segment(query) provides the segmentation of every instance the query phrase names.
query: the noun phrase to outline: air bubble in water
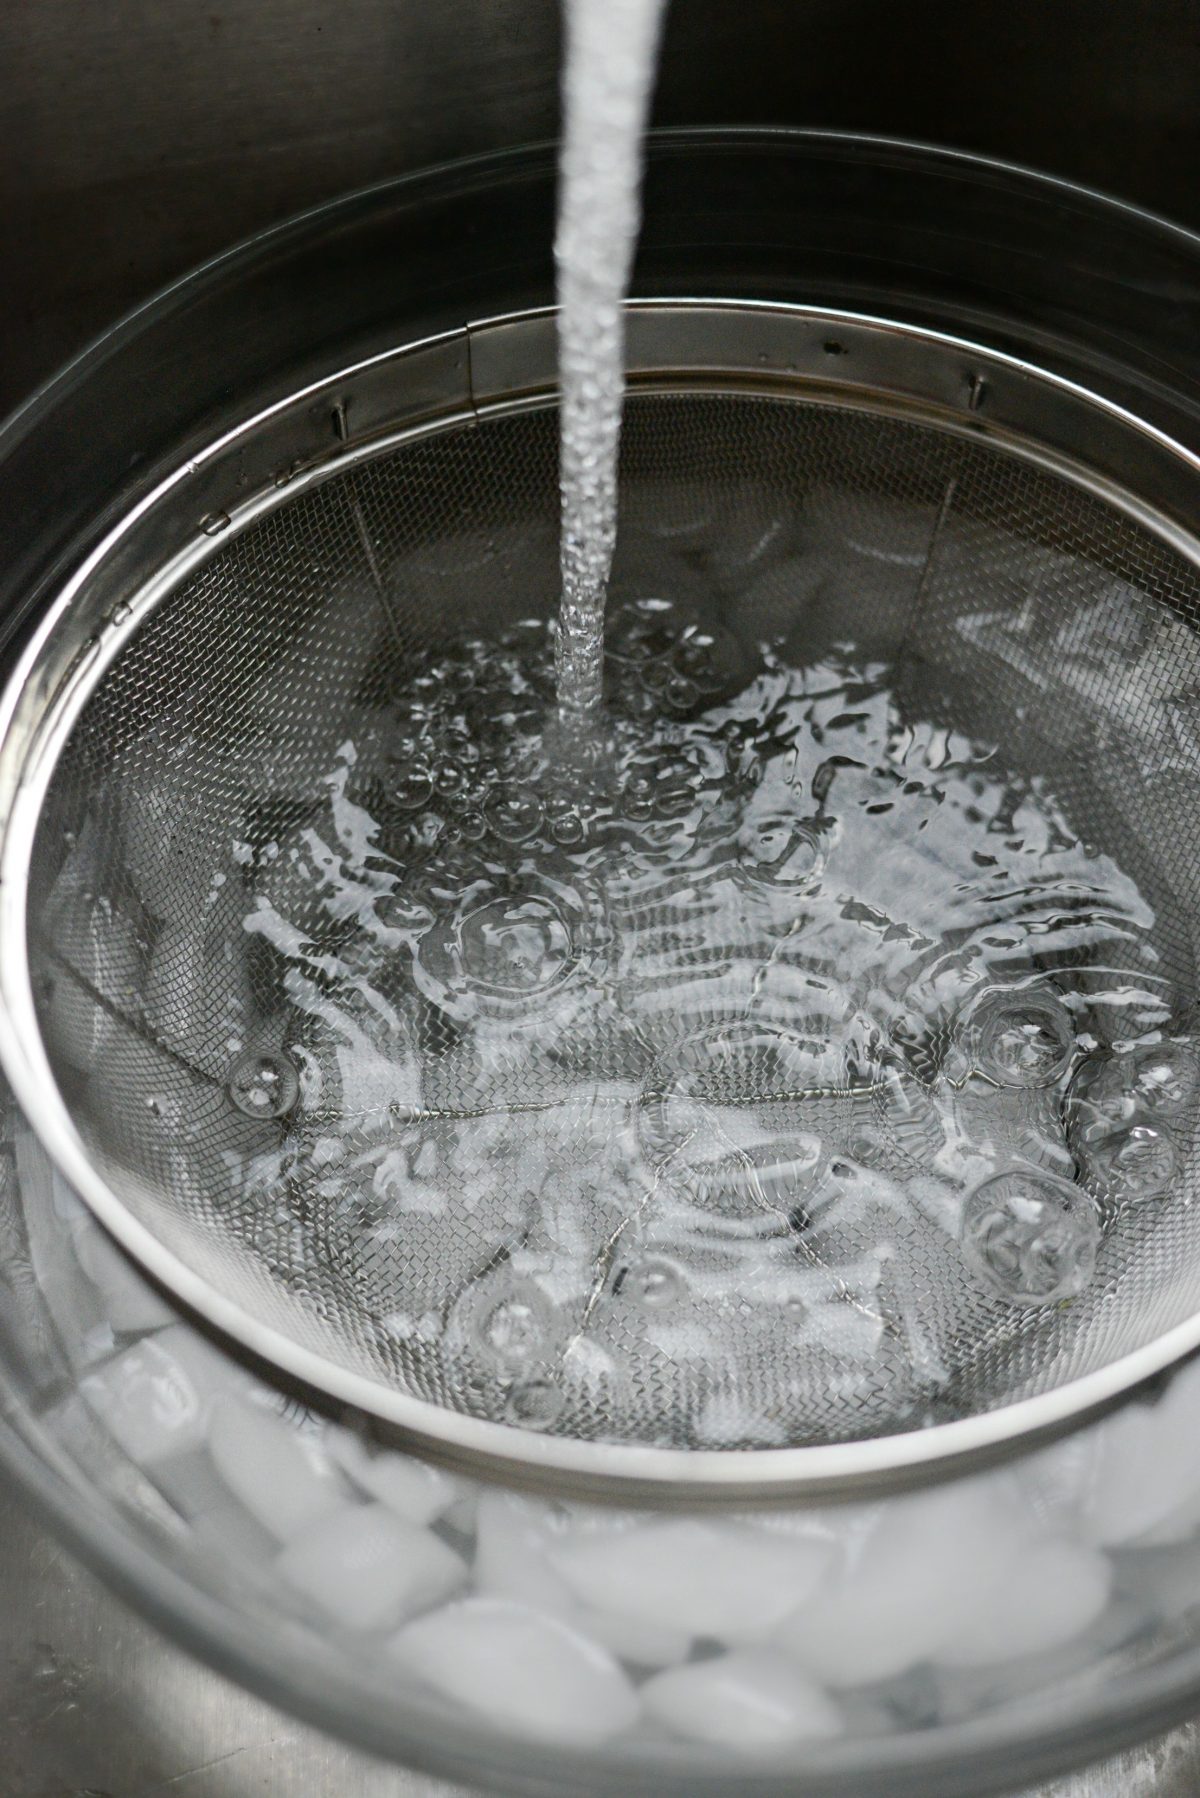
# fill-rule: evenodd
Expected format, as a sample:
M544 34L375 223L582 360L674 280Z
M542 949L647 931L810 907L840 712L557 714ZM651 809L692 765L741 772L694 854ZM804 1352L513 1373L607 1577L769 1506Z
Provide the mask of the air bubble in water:
M606 624L606 652L616 661L641 667L670 656L678 640L678 631L673 622L673 610L668 601L650 599L613 607Z
M492 832L502 841L513 844L525 842L534 836L542 823L543 807L538 795L528 787L516 785L499 787L487 797L484 807L484 816Z
M401 891L395 890L381 896L377 902L375 915L379 924L386 929L401 932L414 932L426 927L431 919L427 909Z
M231 1070L228 1081L228 1093L235 1107L246 1116L258 1119L279 1119L287 1115L295 1106L299 1093L299 1076L292 1062L285 1055L251 1052L240 1057Z
M432 796L434 788L433 773L427 765L418 762L395 772L389 782L389 796L396 806L405 811L417 811L426 805Z
M679 713L686 713L696 706L700 698L700 689L695 682L685 675L675 673L668 679L663 690L665 702L670 709Z
M970 1048L978 1071L1004 1087L1030 1088L1052 1085L1067 1069L1075 1050L1075 1038L1068 1012L1056 998L1042 989L991 987L972 1004L968 1016Z
M536 1305L524 1298L514 1297L498 1302L484 1320L481 1333L486 1351L504 1365L521 1366L535 1360L544 1346L545 1334L543 1320Z
M654 1311L666 1309L678 1302L685 1290L686 1284L680 1271L670 1262L661 1258L648 1258L629 1268L620 1290L645 1309Z
M440 796L454 798L465 792L469 786L469 773L461 764L451 761L438 763L433 772L433 784Z
M1174 1116L1191 1107L1200 1091L1200 1063L1191 1042L1180 1039L1170 1039L1156 1045L1148 1045L1132 1052L1134 1098L1144 1109L1157 1115Z
M555 815L550 821L550 832L554 840L562 847L573 847L583 842L586 835L584 820L576 810L568 810Z
M961 1224L961 1246L966 1263L993 1292L1013 1304L1027 1306L1050 1305L1076 1296L1084 1290L1093 1276L1100 1239L1100 1226L1095 1207L1081 1189L1065 1181L1030 1171L1014 1170L985 1179L966 1197Z
M529 1379L514 1385L507 1397L505 1405L505 1421L521 1428L538 1431L550 1428L561 1414L565 1404L564 1394L558 1386L545 1379Z
M1189 1044L1172 1041L1115 1053L1099 1052L1086 1058L1071 1084L1066 1107L1068 1142L1086 1180L1112 1201L1137 1203L1164 1195L1180 1174L1180 1153L1171 1128L1195 1101L1195 1067Z
M1172 1136L1167 1128L1142 1122L1088 1145L1084 1171L1103 1184L1111 1197L1138 1203L1162 1196L1174 1184L1179 1172L1179 1156Z

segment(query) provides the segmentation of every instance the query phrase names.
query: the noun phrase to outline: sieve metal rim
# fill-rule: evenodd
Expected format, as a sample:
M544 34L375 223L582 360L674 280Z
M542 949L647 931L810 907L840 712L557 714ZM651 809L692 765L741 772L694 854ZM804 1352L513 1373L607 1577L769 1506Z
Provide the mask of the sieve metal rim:
M1136 1352L1045 1394L929 1429L843 1444L781 1449L697 1451L609 1445L534 1435L413 1400L325 1359L226 1300L135 1219L93 1169L60 1098L38 1033L25 950L25 881L42 802L59 753L82 706L139 622L221 541L297 491L401 442L553 400L555 315L549 309L479 322L346 368L242 422L174 471L117 524L61 589L17 667L0 704L0 1060L50 1158L126 1249L184 1302L243 1346L324 1392L382 1418L423 1454L489 1477L628 1502L738 1503L857 1497L964 1472L1073 1426L1200 1347L1200 1315ZM982 436L1106 499L1200 566L1200 545L1182 523L1200 464L1194 453L1108 400L1030 363L944 334L862 314L750 301L632 301L628 335L630 385L636 392L742 392L898 413L961 435ZM191 515L183 546L128 600L129 551L178 533ZM1129 493L1117 474L1133 463L1156 504ZM403 426L395 428L396 370L409 377ZM244 493L232 485L235 461Z

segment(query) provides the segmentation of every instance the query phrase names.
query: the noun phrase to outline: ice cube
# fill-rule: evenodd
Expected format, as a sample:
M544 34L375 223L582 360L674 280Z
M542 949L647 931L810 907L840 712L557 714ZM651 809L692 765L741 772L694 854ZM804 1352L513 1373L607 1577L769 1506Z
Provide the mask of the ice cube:
M52 913L50 923L56 947L56 962L50 966L38 1017L53 1055L80 1073L90 1074L125 1028L119 1019L139 1015L142 980L142 951L133 923L107 900L83 891L68 895L65 904Z
M144 1000L145 1017L159 1043L211 1077L224 1081L232 1064L247 1045L253 1024L253 1008L246 959L247 942L240 915L232 916L227 905L220 908L222 916L190 915L183 899L176 917L161 926L147 970Z
M680 1735L743 1751L770 1750L801 1741L831 1738L843 1733L844 1723L836 1705L820 1687L781 1655L761 1648L739 1651L663 1672L646 1682L640 1693L645 1712Z
M248 1511L279 1540L286 1542L338 1508L345 1499L345 1487L321 1445L263 1407L235 1399L221 1399L215 1405L209 1431L209 1453L223 1480Z
M675 1628L669 1619L659 1622L625 1616L618 1612L579 1606L575 1616L576 1625L582 1633L599 1643L619 1658L636 1667L661 1669L686 1660L692 1644L692 1638L687 1632Z
M1085 1496L1090 1484L1096 1451L1095 1430L1076 1432L1018 1461L1012 1470L1026 1493L1031 1513L1048 1532L1078 1537Z
M1096 1545L1116 1546L1134 1542L1158 1528L1189 1502L1200 1499L1200 1431L1195 1427L1200 1408L1200 1363L1194 1361L1179 1372L1155 1403L1130 1403L1090 1432L1094 1453L1084 1504L1084 1534Z
M951 1664L948 1656L929 1672L931 1705L940 1725L1032 1701L1055 1704L1065 1684L1096 1689L1105 1679L1128 1670L1128 1646L1140 1637L1144 1642L1154 1623L1146 1606L1119 1596L1109 1602L1097 1621L1064 1644L1044 1652L980 1666L957 1662Z
M575 1602L567 1583L547 1558L552 1539L552 1513L544 1503L499 1491L484 1491L480 1497L477 1516L477 1540L474 1572L475 1584L481 1593L514 1599L547 1613L567 1617L575 1612ZM610 1609L606 1595L597 1601L598 1608Z
M72 1240L79 1267L99 1292L106 1320L116 1332L134 1331L149 1332L176 1322L175 1314L157 1290L107 1235L89 1216L72 1231Z
M1190 1496L1165 1519L1138 1540L1138 1546L1153 1547L1173 1546L1191 1541L1200 1531L1200 1492Z
M357 1432L338 1426L328 1432L326 1440L330 1454L357 1487L411 1523L425 1525L444 1514L459 1494L461 1484L449 1474L414 1457L386 1448L370 1449Z
M844 1574L833 1573L809 1602L801 1605L778 1633L778 1642L818 1681L836 1686L865 1685L893 1677L933 1656L965 1630L973 1616L1017 1565L1033 1530L1022 1492L1010 1476L991 1475L882 1504L869 1522Z
M215 775L210 759L201 780L191 759L201 753L185 741L159 762L152 775L139 774L136 784L127 779L120 796L120 813L124 842L126 871L139 898L153 917L166 921L177 917L181 903L195 903L209 888L215 873L228 866L233 843L241 824L241 805L223 779Z
M429 1531L406 1522L385 1505L349 1503L322 1517L292 1539L277 1560L277 1569L288 1584L346 1629L370 1631L387 1630L447 1599L466 1579L466 1565L448 1545Z
M831 1545L823 1540L775 1537L735 1524L680 1519L650 1523L611 1534L576 1537L551 1547L548 1561L578 1599L594 1607L733 1643L761 1641L814 1592L834 1557Z
M1121 1602L1132 1604L1158 1625L1185 1617L1192 1623L1200 1609L1200 1555L1194 1543L1185 1546L1147 1547L1114 1551L1113 1557L1115 1582L1120 1596L1112 1608Z
M1112 1579L1110 1562L1102 1553L1060 1538L1036 1544L1018 1557L1006 1576L978 1606L973 1616L940 1651L939 1658L952 1666L980 1666L1042 1653L1059 1647L1087 1629L1101 1615L1108 1601Z
M204 1440L214 1402L221 1393L254 1391L257 1384L235 1363L186 1326L175 1324L125 1350L80 1381L80 1390L93 1413L131 1459L143 1465L199 1447Z
M632 1726L639 1712L638 1698L628 1678L607 1650L558 1619L508 1599L475 1597L452 1604L409 1625L395 1639L392 1652L412 1677L482 1716L508 1734L532 1737L563 1745L595 1745Z

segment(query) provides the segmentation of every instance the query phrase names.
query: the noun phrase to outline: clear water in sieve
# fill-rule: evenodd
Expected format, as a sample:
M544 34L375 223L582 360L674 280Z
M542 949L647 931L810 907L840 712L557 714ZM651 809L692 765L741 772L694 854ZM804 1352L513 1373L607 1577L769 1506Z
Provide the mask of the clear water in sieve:
M1131 527L1094 505L1073 549L1034 536L1041 475L923 428L772 401L642 398L629 406L622 529L605 635L606 722L585 762L563 755L555 699L554 413L531 414L396 456L353 491L380 544L386 607L367 573L350 578L333 528L348 503L336 481L246 536L146 624L89 703L61 765L39 845L34 957L44 1028L62 1087L107 1178L138 1205L155 1182L223 1279L258 1274L389 1381L449 1407L551 1434L698 1447L751 1447L849 1439L957 1416L1066 1377L1154 1321L1187 1276L1186 1192L1195 1154L1194 905L1176 823L1192 791L1180 733L1200 664L1183 618L1108 563L1133 556ZM432 498L494 508L496 456L513 468L516 521L427 531ZM908 470L900 497L855 489L850 474L867 447L880 467ZM303 589L278 554L285 534L330 549ZM232 614L213 601L235 589L245 652L213 659ZM692 444L690 469L661 473L666 444ZM412 535L385 519L386 495L412 509ZM958 510L940 504L953 465Z

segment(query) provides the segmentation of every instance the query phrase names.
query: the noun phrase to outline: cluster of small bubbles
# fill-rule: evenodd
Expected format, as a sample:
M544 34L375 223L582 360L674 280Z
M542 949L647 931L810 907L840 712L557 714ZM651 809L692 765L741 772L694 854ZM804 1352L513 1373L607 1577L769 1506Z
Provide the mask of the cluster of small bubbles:
M1040 1306L1055 1304L1079 1296L1093 1277L1101 1236L1100 1223L1094 1206L1079 1186L1033 1170L1015 1169L989 1177L973 1189L964 1203L961 1224L961 1244L964 1258L978 1278L999 1297L1017 1306Z
M1068 1142L1086 1182L1111 1201L1139 1203L1164 1196L1178 1180L1183 1162L1178 1132L1190 1130L1200 1096L1200 1065L1192 1039L1176 1038L1091 1054L1080 1066L1069 1090L1066 1107Z
M678 630L671 601L654 598L647 598L611 608L606 625L606 653L617 663L643 668L668 661L678 641Z
M667 746L655 752L637 754L628 761L620 797L620 809L623 817L634 822L647 822L653 819L672 820L686 817L696 804L698 780L696 768L687 755L680 750Z
M251 1051L238 1058L228 1075L227 1088L231 1101L240 1112L251 1118L274 1120L285 1118L294 1108L300 1091L299 1075L293 1062L284 1054Z
M1076 1051L1076 1040L1070 1016L1060 999L1043 987L1023 986L986 988L970 1005L966 1019L966 1037L976 1070L1002 1087L1035 1088L1054 1085L1068 1069Z

